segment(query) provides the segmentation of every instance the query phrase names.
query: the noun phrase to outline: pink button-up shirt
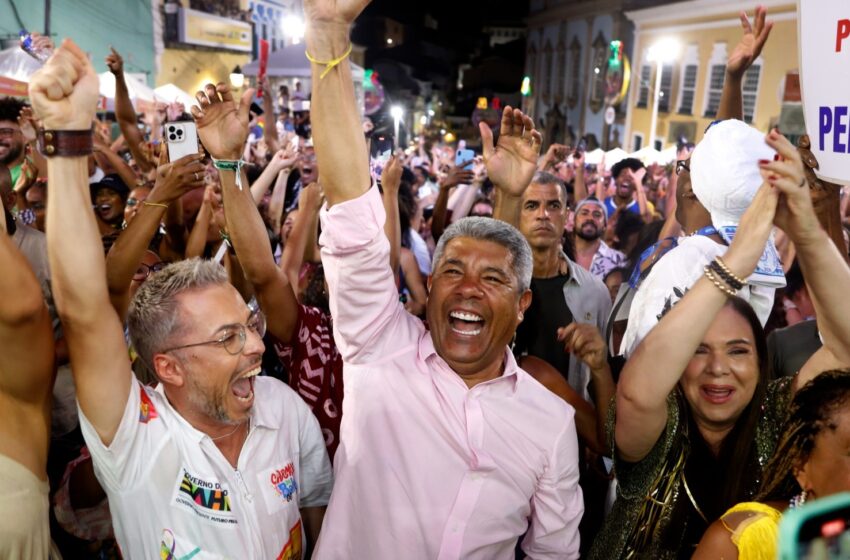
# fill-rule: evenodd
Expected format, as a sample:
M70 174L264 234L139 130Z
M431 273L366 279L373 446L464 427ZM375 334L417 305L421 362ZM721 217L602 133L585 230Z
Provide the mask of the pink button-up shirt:
M579 540L578 526L584 508L578 481L578 451L573 409L520 369L506 348L504 375L469 388L436 352L431 337L420 320L406 313L398 297L389 263L389 244L382 230L385 216L379 193L374 187L366 195L322 211L322 258L329 287L335 339L344 361L344 395L340 445L335 458L335 485L317 546L316 559L513 559L516 540L527 531L521 547L530 558L578 558Z

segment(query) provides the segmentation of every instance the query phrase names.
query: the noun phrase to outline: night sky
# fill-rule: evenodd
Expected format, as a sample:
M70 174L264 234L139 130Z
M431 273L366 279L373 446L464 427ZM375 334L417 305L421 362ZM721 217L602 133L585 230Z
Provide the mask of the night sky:
M439 31L449 31L461 33L478 31L485 23L495 23L514 22L522 24L528 13L528 0L406 0L402 2L395 0L374 0L364 11L364 15L384 15L403 22L415 25L421 23L426 13L429 13L439 21Z

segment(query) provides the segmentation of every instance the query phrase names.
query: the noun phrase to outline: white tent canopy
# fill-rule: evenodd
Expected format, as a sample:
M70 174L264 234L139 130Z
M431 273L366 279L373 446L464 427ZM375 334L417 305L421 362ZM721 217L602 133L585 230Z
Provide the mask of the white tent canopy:
M168 83L154 89L157 100L167 103L178 102L183 104L187 112L188 112L191 106L199 104L195 98L172 83Z
M29 82L31 75L41 68L42 64L37 60L16 46L0 51L0 76L9 78L23 82Z
M678 147L674 144L664 150L660 152L660 160L658 163L665 165L676 161L677 156L678 152Z
M605 165L606 169L610 170L615 164L624 159L628 157L628 153L620 148L615 148L605 153Z
M649 146L647 146L629 155L629 157L638 159L645 165L650 165L654 163L658 163L662 160L661 152Z
M601 163L605 154L605 153L600 147L585 154L585 163L588 164L597 165Z
M157 99L154 90L138 79L131 75L125 74L125 80L131 100L140 100L154 103ZM115 76L110 72L104 72L98 75L100 84L99 91L100 95L108 99L115 99Z

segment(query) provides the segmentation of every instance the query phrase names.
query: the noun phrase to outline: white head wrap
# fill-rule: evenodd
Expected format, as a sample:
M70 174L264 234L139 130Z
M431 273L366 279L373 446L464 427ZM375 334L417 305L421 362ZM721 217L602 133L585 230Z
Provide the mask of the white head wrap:
M759 160L773 160L775 152L765 141L763 133L739 120L725 120L711 126L692 154L690 164L691 185L695 196L711 215L712 223L727 243L731 242L741 218L764 181L759 171ZM785 286L784 275L778 253L771 236L756 270L750 279L752 283L774 287Z

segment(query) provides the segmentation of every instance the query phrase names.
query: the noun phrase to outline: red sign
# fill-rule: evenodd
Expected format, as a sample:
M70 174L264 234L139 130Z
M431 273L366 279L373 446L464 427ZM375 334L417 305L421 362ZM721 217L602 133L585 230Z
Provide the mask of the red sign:
M262 83L266 76L269 52L269 42L264 39L259 39L259 61L258 84L258 95L261 99L263 95Z

